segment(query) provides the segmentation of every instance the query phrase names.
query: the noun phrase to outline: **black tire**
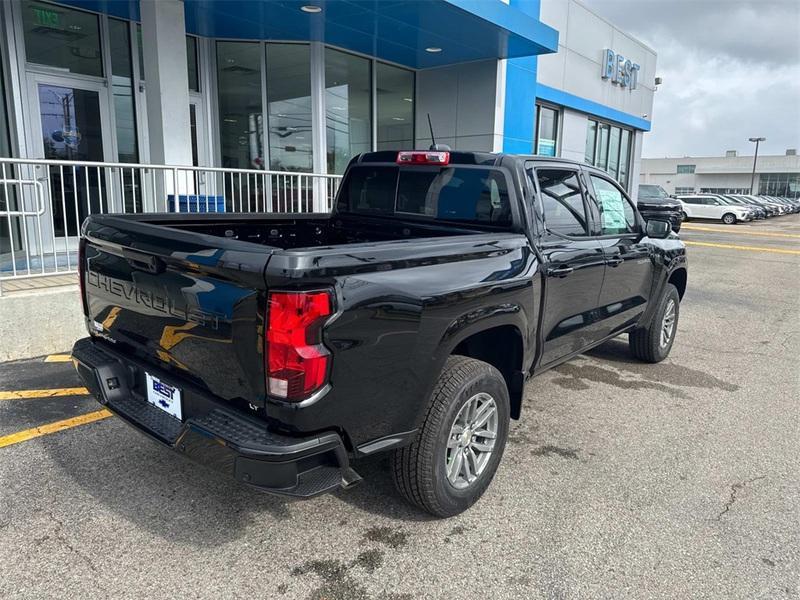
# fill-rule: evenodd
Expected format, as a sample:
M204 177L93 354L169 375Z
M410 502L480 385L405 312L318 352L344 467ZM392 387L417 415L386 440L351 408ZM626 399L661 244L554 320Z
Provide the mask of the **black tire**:
M393 480L399 492L407 501L438 517L451 517L468 509L481 497L491 482L501 460L508 434L510 411L510 400L505 380L499 371L487 363L463 356L449 356L432 393L426 417L412 445L393 451L391 459ZM497 414L497 430L494 445L482 471L465 489L457 489L447 477L447 455L451 429L465 404L479 393L489 394L495 402Z
M674 285L667 283L654 315L648 327L634 330L629 335L629 347L633 356L642 361L652 363L657 363L662 361L668 356L677 334L680 309L680 299L677 289ZM674 307L674 316L671 333L666 344L662 344L662 330L664 326L664 318L671 301Z
M737 219L735 215L731 213L725 213L722 217L722 221L723 223L728 225L735 224L737 223Z
M678 233L680 232L682 221L681 222L673 223L672 228L673 232Z
M687 213L683 212L681 213L682 221L683 222L688 221L689 217L688 217Z

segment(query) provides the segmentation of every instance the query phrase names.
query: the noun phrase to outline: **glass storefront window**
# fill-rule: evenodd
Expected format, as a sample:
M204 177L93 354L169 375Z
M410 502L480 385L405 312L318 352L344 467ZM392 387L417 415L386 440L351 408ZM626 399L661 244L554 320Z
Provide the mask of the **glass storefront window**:
M759 176L759 181L758 194L765 195L787 198L800 198L800 173L761 173ZM750 193L748 188L747 193Z
M589 164L593 164L597 133L597 122L589 120L588 123L585 147L585 162Z
M600 132L597 152L596 155L596 160L594 165L604 170L607 168L608 154L608 143L610 131L610 126L606 124L599 124L599 132Z
M102 77L103 71L98 15L59 6L26 0L22 5L26 57L28 62L54 67L67 72Z
M140 80L144 81L145 79L144 67L143 48L142 25L137 23L136 28L137 49L139 66L139 76Z
M628 188L628 176L630 156L630 147L631 131L623 128L621 138L619 168L619 175L618 180L627 191Z
M310 57L310 47L305 44L267 44L266 57L268 118L270 170L310 172L313 170L313 163Z
M414 147L414 72L378 62L376 66L376 98L377 150L395 150L410 149Z
M607 172L612 175L615 179L618 178L619 155L621 130L617 127L612 127L610 132L608 162Z
M260 43L240 42L217 42L217 70L220 138L222 166L232 168L262 168L264 164L263 152L262 97L261 64L261 47Z
M197 43L197 38L190 36L186 36L187 66L188 73L189 91L200 92L198 66Z
M536 154L547 156L556 156L556 149L558 125L558 112L554 109L543 106L537 106L538 111L538 116L537 120L538 126L538 131L536 147Z
M111 64L115 119L115 127L117 140L118 158L119 162L138 162L138 154L135 110L133 93L130 33L128 22L115 19L109 19L109 33L111 56Z
M585 163L599 167L606 171L621 183L624 188L628 189L629 179L629 166L631 150L632 131L627 129L588 119L585 152Z
M352 157L362 152L370 151L372 145L370 60L332 49L326 48L325 55L326 117L327 139L327 159L328 173L341 174Z

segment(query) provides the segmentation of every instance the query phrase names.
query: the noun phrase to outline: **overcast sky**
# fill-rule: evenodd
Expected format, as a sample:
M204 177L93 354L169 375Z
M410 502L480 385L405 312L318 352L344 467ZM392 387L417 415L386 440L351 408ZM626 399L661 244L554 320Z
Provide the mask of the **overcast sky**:
M592 9L653 48L657 53L657 75L664 79L655 96L652 132L645 135L643 157L720 156L730 148L743 154L752 154L753 146L746 138L757 136L767 137L758 154L784 154L787 148L800 148L800 0L582 0Z

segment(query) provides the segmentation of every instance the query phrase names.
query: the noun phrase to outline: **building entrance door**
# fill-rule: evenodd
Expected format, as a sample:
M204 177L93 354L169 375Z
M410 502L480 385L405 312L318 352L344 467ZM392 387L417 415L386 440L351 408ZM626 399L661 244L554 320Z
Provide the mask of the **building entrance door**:
M52 75L30 74L29 87L32 109L32 139L41 157L58 161L111 162L113 145L107 90L102 83ZM112 212L121 208L112 206L110 187L110 172L99 165L65 165L37 166L35 176L45 187L45 214L42 220L42 245L55 253L63 249L69 262L71 252L76 251L81 222L91 213Z

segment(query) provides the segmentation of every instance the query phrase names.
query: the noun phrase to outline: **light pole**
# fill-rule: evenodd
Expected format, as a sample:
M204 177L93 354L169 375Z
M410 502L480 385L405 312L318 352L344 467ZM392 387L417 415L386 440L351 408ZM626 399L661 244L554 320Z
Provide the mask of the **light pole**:
M763 141L767 141L765 137L751 137L748 141L756 143L755 150L751 179L750 194L753 195L754 193L754 181L756 169L756 165L758 153L759 143Z

